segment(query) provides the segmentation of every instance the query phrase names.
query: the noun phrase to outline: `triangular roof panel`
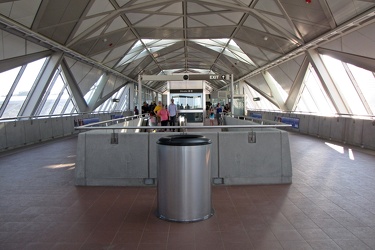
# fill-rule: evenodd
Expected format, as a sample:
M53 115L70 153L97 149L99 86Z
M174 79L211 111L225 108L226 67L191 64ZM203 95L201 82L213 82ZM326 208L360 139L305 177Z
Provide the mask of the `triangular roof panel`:
M76 32L75 33L74 37L78 36L80 34L100 20L104 17L103 14L102 16L98 16L91 18L83 20L81 24L79 26Z
M107 33L121 29L128 27L127 25L122 18L123 17L119 17L115 18L106 30L105 33Z
M114 10L114 8L112 4L107 0L95 0L91 6L87 14L87 16L90 16L102 13L107 12Z

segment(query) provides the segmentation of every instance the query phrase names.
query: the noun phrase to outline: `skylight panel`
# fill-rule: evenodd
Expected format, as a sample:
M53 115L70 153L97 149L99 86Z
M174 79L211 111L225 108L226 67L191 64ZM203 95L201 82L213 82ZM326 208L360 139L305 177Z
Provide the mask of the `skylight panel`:
M212 39L210 40L215 41L218 45L225 46L228 44L229 39L223 39L225 38L221 39Z
M128 54L123 57L118 64L117 67L126 64L130 63L142 57L152 54L155 56L158 56L156 52L166 48L175 44L176 43L182 41L179 39L143 39L136 42ZM247 64L255 65L253 61L248 57L234 41L229 39L224 38L222 39L193 39L188 41L198 44L218 53L222 53L229 57L230 57ZM141 52L141 48L143 51Z
M222 40L229 40L227 39L193 39L191 41L201 45L209 48L212 47L219 47L224 48L226 45L228 43Z
M231 39L229 43L229 45L233 46L239 49L241 48Z
M147 39L143 39L137 41L132 48L120 61L117 66L118 67L132 62L140 58L156 52L170 46L181 40L169 40Z
M217 52L225 54L225 55L248 64L255 65L253 61L247 56L235 42L235 41L227 39L193 39L191 41L201 45ZM228 45L230 45L226 48L224 48Z
M236 59L245 63L254 65L253 61L244 53L239 52L230 50L229 49L225 49L224 54L233 58L237 58Z
M156 46L167 47L172 45L181 40L175 39L177 40L165 39L161 40L155 39L142 39L141 42L142 43L147 47L152 47Z

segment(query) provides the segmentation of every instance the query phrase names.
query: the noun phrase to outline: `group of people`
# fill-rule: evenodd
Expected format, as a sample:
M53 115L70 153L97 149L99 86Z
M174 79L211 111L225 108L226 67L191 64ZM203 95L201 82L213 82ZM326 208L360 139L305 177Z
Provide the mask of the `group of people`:
M180 106L177 106L179 110L180 109L184 109L184 107L181 103ZM190 109L190 108L189 104L186 104L185 109Z
M155 107L157 106L155 101L151 101L153 102L150 104L146 103L148 102L143 102L143 104L141 108L141 110L142 114L146 114L154 111Z
M149 105L145 102L143 103L142 110L142 114L144 114L148 113L150 117L149 119L151 127L152 126L158 126L159 124L162 126L168 126L168 122L170 126L175 126L176 124L176 120L178 113L178 109L176 105L174 103L174 99L171 99L171 103L168 105L163 105L161 101L158 101L158 104L154 106L155 102ZM161 129L162 132L165 129ZM173 132L176 129L172 129Z
M157 106L154 100L149 106L146 101L142 104L142 114L148 113L150 117L149 121L151 126L158 126L159 124L162 126L168 126L168 122L170 126L176 126L176 119L178 115L178 109L181 108L174 104L174 100L172 97L170 105L164 105L159 100ZM213 126L215 117L218 125L221 125L222 114L230 112L230 107L228 103L223 106L222 107L220 103L216 103L218 104L214 107L214 105L209 106L208 111L208 116L210 121L210 125ZM134 113L137 115L140 113L135 105ZM160 130L164 132L164 129ZM172 131L176 131L173 128Z
M213 126L214 124L215 117L216 117L218 126L219 125L222 125L221 119L222 113L226 113L230 112L230 108L228 104L225 104L223 108L220 103L217 103L216 107L213 106L215 105L211 105L208 112L209 114L210 125Z

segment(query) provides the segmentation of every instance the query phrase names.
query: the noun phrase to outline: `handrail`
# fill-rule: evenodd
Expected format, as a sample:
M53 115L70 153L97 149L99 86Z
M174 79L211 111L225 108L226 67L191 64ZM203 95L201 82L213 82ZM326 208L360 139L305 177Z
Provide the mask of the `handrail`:
M315 112L299 111L285 111L279 110L259 109L249 109L248 112L267 112L278 113L293 114L312 115L326 117L353 117L375 119L375 115L369 115L351 114L341 113L327 114L323 114Z
M29 120L36 119L44 118L63 117L70 117L82 115L86 115L105 114L112 114L126 112L124 111L117 111L109 112L103 111L99 111L97 112L89 112L71 113L57 114L53 114L34 116L24 116L10 117L0 118L0 122L3 121L8 121L6 120L12 121L16 120L16 121L25 119Z
M147 114L141 114L139 115L129 116L111 120L103 121L75 127L76 130L99 130L103 129L106 130L110 129L111 130L136 129L144 129L148 130L161 129L183 129L184 132L187 129L206 129L229 128L279 128L291 127L291 125L275 121L267 120L263 120L272 124L265 124L253 125L255 124L249 125L224 125L204 126L200 125L195 126L193 125L185 126L187 125L167 126L138 126L114 127L108 127L108 123L109 125L118 124L122 120L126 121L141 118L147 118L150 116ZM101 125L105 125L106 126L97 127ZM230 115L234 118L236 116ZM238 116L241 117L243 116ZM247 118L249 117L244 117Z
M245 116L233 116L233 117L238 119L241 120L246 120L257 121L261 122L262 126L264 123L264 122L274 124L284 124L284 123L276 121L265 119L253 117Z
M293 125L286 124L264 125L258 124L260 125L225 125L203 126L190 126L192 125L186 126L138 126L116 127L88 127L88 125L81 126L77 127L74 128L77 130L114 130L135 129L135 130L140 129L150 130L149 133L153 130L162 129L181 129L182 132L186 132L186 129L209 129L226 128L224 129L231 128L251 128L249 129L256 128L283 128L290 127Z
M167 126L137 126L115 127L108 127L108 123L109 125L118 124L122 120L126 121L141 118L147 118L150 116L147 114L141 114L139 115L129 116L111 120L103 121L75 127L76 130L107 130L109 129L115 131L115 130L132 129L143 129L147 130L162 129L182 129L183 132L187 129L214 129L221 128L219 129L226 128L281 128L290 127L293 125L283 123L276 121L257 119L255 120L262 120L262 124L242 125L224 125L204 126L200 125L195 126L193 125L185 126L187 125ZM263 120L264 121L272 124L263 124ZM254 118L248 117L243 117L246 119L252 119ZM105 125L106 126L97 127L101 125ZM232 115L232 117L236 118L236 116ZM242 117L244 116L237 116L237 117Z

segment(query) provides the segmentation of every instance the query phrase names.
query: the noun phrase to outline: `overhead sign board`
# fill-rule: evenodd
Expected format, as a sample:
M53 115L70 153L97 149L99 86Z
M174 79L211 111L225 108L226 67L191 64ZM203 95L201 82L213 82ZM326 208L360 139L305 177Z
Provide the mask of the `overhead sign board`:
M203 93L203 89L170 89L170 93Z
M230 80L230 75L226 75L206 74L185 74L183 75L142 75L141 78L142 81L171 81L192 80L208 80L206 81L213 80Z
M209 74L204 74L206 75L200 74L191 74L193 75L189 75L189 80L208 80L206 81L213 80L222 80L222 76L221 75Z

